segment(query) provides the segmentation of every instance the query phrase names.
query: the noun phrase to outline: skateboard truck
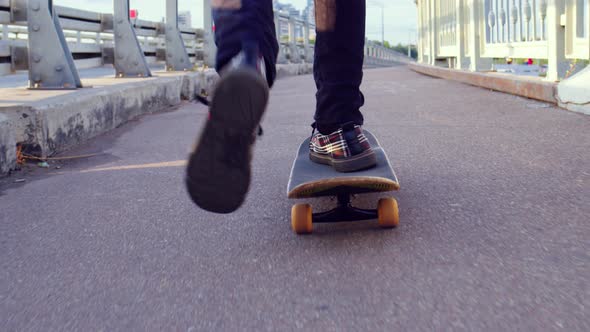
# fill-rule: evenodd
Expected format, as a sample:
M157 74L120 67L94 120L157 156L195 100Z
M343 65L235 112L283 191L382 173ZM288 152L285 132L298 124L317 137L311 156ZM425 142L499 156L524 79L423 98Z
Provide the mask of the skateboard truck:
M346 222L377 219L379 226L383 228L392 228L399 225L399 214L397 201L392 197L379 199L378 209L374 210L362 209L353 207L350 200L351 196L349 193L340 193L336 195L337 199L337 207L330 211L318 213L312 213L312 208L310 204L297 204L293 206L291 213L292 228L298 234L308 234L312 233L313 223L329 223Z
M329 211L312 214L312 223L326 223L345 222L378 219L378 211L375 209L362 209L353 207L351 203L351 195L346 193L337 194L337 207Z

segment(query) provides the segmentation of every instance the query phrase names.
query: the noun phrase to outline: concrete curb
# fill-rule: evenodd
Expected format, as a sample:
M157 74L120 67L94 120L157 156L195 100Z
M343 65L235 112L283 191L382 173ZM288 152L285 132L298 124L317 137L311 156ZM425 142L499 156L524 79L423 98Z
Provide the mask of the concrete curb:
M583 70L572 77L563 81L557 87L559 106L572 111L590 115L590 65Z
M452 80L480 87L538 100L555 104L558 103L556 96L557 84L538 80L539 79L514 76L509 76L505 74L471 72L412 63L408 65L410 69L425 75Z
M281 65L277 65L277 78L279 79L284 77L291 76L309 74L313 74L313 64L307 63L303 63L301 64Z
M9 173L16 165L16 145L14 129L11 124L7 116L0 114L0 175Z
M201 72L173 73L169 74L163 73L156 77L91 88L82 89L35 101L8 106L0 106L0 177L16 167L16 143L22 143L29 153L45 156L49 156L66 150L99 135L107 132L141 115L157 112L179 104L184 100L194 100L196 96L202 92L210 93L219 77L214 70L210 69ZM277 66L278 77L312 73L312 64L293 64Z

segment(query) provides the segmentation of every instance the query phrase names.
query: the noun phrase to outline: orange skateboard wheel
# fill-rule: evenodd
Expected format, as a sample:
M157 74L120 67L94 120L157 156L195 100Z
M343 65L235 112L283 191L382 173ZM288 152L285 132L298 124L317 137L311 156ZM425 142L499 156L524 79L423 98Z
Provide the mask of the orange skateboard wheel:
M300 235L305 234L312 234L312 209L311 205L307 204L297 204L292 207L291 216L291 220L292 228L295 233Z
M399 212L398 205L397 201L393 198L384 198L379 200L378 207L378 222L380 227L385 228L393 228L399 226Z

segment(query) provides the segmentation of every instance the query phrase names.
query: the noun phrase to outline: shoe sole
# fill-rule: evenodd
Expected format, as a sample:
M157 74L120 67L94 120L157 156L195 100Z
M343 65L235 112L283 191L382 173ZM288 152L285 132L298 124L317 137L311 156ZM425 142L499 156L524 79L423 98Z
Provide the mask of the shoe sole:
M317 154L314 152L310 151L310 159L315 162L318 163L332 166L336 171L345 173L358 171L366 169L373 167L377 164L376 155L373 150L368 150L358 155L354 156L341 160L336 160L330 157L325 156Z
M244 201L250 185L252 149L256 139L255 135L268 102L269 90L266 80L257 72L248 68L234 70L221 77L216 87L210 107L210 117L205 126L194 150L189 159L185 181L190 196L194 203L204 210L217 213L230 213L238 209Z

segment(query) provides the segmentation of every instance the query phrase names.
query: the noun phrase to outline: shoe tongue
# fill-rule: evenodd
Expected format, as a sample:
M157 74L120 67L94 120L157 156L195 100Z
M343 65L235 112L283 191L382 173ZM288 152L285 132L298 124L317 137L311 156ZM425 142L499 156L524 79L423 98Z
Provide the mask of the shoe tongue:
M347 131L354 130L355 126L355 123L353 122L348 122L344 124L341 127L343 131Z

